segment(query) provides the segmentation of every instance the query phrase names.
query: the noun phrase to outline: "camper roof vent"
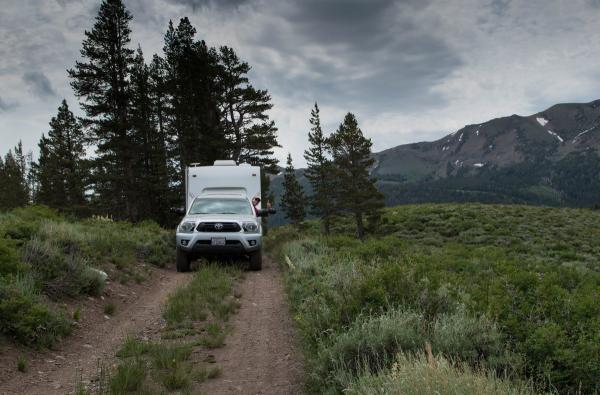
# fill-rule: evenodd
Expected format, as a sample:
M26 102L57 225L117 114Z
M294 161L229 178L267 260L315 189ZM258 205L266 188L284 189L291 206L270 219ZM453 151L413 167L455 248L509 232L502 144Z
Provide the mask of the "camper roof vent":
M233 160L215 160L214 162L214 166L237 166L236 162Z

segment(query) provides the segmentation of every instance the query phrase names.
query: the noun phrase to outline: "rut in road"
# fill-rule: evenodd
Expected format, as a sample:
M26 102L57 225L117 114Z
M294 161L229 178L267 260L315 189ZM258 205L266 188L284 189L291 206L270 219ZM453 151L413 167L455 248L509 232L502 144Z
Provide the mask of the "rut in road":
M263 271L245 273L245 281L238 287L241 294L241 309L232 319L233 332L229 336L224 347L213 352L217 363L222 369L222 377L206 382L202 387L203 393L213 395L236 394L252 395L257 394L275 394L279 395L303 393L303 361L297 342L294 323L291 319L283 284L282 274L274 262L267 257L263 257Z
M98 374L98 361L107 364L114 359L115 353L128 334L150 334L159 330L163 326L162 309L168 295L191 280L193 276L183 275L172 270L157 270L157 277L140 286L141 290L135 299L129 301L111 320L100 317L99 321L92 324L87 328L66 339L58 345L57 349L44 351L31 365L27 375L18 374L6 382L0 384L0 395L53 395L73 393L79 380L91 380Z

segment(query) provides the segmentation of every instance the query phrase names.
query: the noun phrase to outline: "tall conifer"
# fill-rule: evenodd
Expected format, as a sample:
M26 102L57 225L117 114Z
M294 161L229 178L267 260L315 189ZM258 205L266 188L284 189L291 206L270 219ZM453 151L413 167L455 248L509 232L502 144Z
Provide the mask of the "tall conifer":
M23 206L29 203L29 193L26 176L27 176L26 162L22 148L22 144L20 141L13 151L11 149L6 155L3 163L0 169L0 178L3 182L0 182L0 209L6 210L17 207Z
M238 163L245 162L262 166L267 173L275 174L277 162L273 155L273 148L279 146L277 139L277 129L267 113L273 107L270 96L267 91L254 88L249 81L248 74L250 67L247 62L241 61L232 48L224 46L220 48L219 57L222 76L221 80L223 92L220 102L222 117L230 148L230 157Z
M129 23L132 17L120 0L102 0L92 31L86 31L81 52L83 60L77 61L74 68L68 71L75 94L81 101L81 105L87 116L83 121L91 141L97 145L97 157L94 164L95 183L94 188L102 209L109 210L118 217L137 218L136 192L134 168L137 154L137 148L132 137L129 110L131 100L130 75L133 59L133 50L128 47L130 42L130 32Z
M169 99L169 133L177 148L174 152L182 176L184 167L192 163L211 164L216 160L224 157L227 148L218 107L218 99L220 95L218 56L215 50L208 47L204 41L195 41L196 30L187 18L182 18L175 29L171 21L166 34L164 47L166 72L166 87Z
M168 185L167 160L165 148L165 138L162 126L162 98L158 92L162 88L154 85L162 83L156 80L156 70L151 69L145 62L141 48L138 48L134 61L131 74L131 88L132 94L131 119L135 144L139 149L135 166L137 197L140 218L150 218L163 223L168 212Z
M288 154L287 161L287 165L284 172L283 191L281 199L281 206L286 216L292 223L296 225L302 222L305 218L305 198L302 186L299 183L296 177L291 155L292 154Z
M374 162L371 151L372 143L370 139L365 138L353 114L348 113L337 130L330 138L330 142L336 180L336 204L340 209L353 215L356 223L356 234L359 239L363 239L365 235L364 216L371 217L376 217L380 209L384 206L383 195L377 190L374 179L370 177L369 171Z
M323 133L320 120L320 111L316 102L311 112L311 119L310 117L311 130L308 135L309 147L304 153L304 157L307 162L307 168L304 174L311 183L313 194L310 198L310 202L312 209L312 213L321 218L323 229L327 235L330 231L331 219L334 208L334 178L332 172L332 163L328 156L329 144Z
M63 99L56 116L51 119L49 132L47 137L43 135L38 145L40 149L39 161L36 167L36 173L39 189L36 195L36 201L56 208L80 211L85 203L84 193L85 189L86 166L84 142L84 134L79 123L69 108L67 102Z

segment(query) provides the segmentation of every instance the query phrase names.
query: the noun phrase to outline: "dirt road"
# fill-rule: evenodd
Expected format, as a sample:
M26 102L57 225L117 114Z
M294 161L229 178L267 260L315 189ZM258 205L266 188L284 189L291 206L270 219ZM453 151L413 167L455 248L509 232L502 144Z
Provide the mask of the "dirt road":
M240 311L233 318L233 332L226 341L225 347L214 352L218 365L222 367L223 375L217 379L209 381L203 386L203 393L212 395L239 394L247 395L264 394L284 395L289 394L303 394L302 377L303 370L302 357L297 346L297 339L294 326L290 316L281 273L274 262L264 256L262 272L247 272L244 281L239 290L242 294Z
M109 366L115 358L115 353L127 335L154 338L164 325L161 315L161 310L169 293L191 281L191 275L156 269L153 278L142 284L112 284L106 289L103 297L83 301L81 306L82 316L80 327L53 350L37 352L8 344L0 345L0 395L27 394L57 395L74 393L78 381L88 382L97 376L99 362ZM211 351L222 370L222 375L201 385L202 394L278 394L301 394L303 366L286 300L281 272L271 260L265 257L263 263L263 270L259 272L248 271L236 292L241 294L241 307L236 315L231 318L232 329L223 348ZM16 373L15 362L18 356L25 353L29 361L28 372ZM116 303L116 314L111 317L104 315L103 306L109 301Z
M192 276L179 274L172 270L156 270L152 279L141 285L135 284L124 286L117 284L108 287L104 300L112 300L116 305L116 314L112 317L106 316L102 309L103 303L90 303L82 308L82 324L72 335L60 343L55 350L49 350L36 354L32 354L27 373L15 373L15 361L19 351L9 346L2 350L3 357L1 363L4 373L0 378L0 394L15 394L48 395L73 393L78 380L89 380L97 375L99 360L106 364L114 359L115 352L128 334L150 334L159 330L163 324L161 316L161 309L168 294L190 281ZM8 368L12 374L8 375Z

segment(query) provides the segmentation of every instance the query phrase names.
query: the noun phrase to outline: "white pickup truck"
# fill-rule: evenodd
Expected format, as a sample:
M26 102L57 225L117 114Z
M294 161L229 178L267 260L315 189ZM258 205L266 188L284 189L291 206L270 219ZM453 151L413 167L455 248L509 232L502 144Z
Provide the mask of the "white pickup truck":
M181 272L190 271L190 261L202 256L225 255L240 255L249 256L250 270L261 270L262 264L261 248L262 244L262 229L260 217L268 215L269 210L254 209L251 202L252 198L261 195L261 182L260 167L244 164L236 165L235 161L221 160L215 162L213 166L200 166L192 165L186 168L185 176L186 198L186 208L180 212L186 213L176 230L177 256L177 270Z

